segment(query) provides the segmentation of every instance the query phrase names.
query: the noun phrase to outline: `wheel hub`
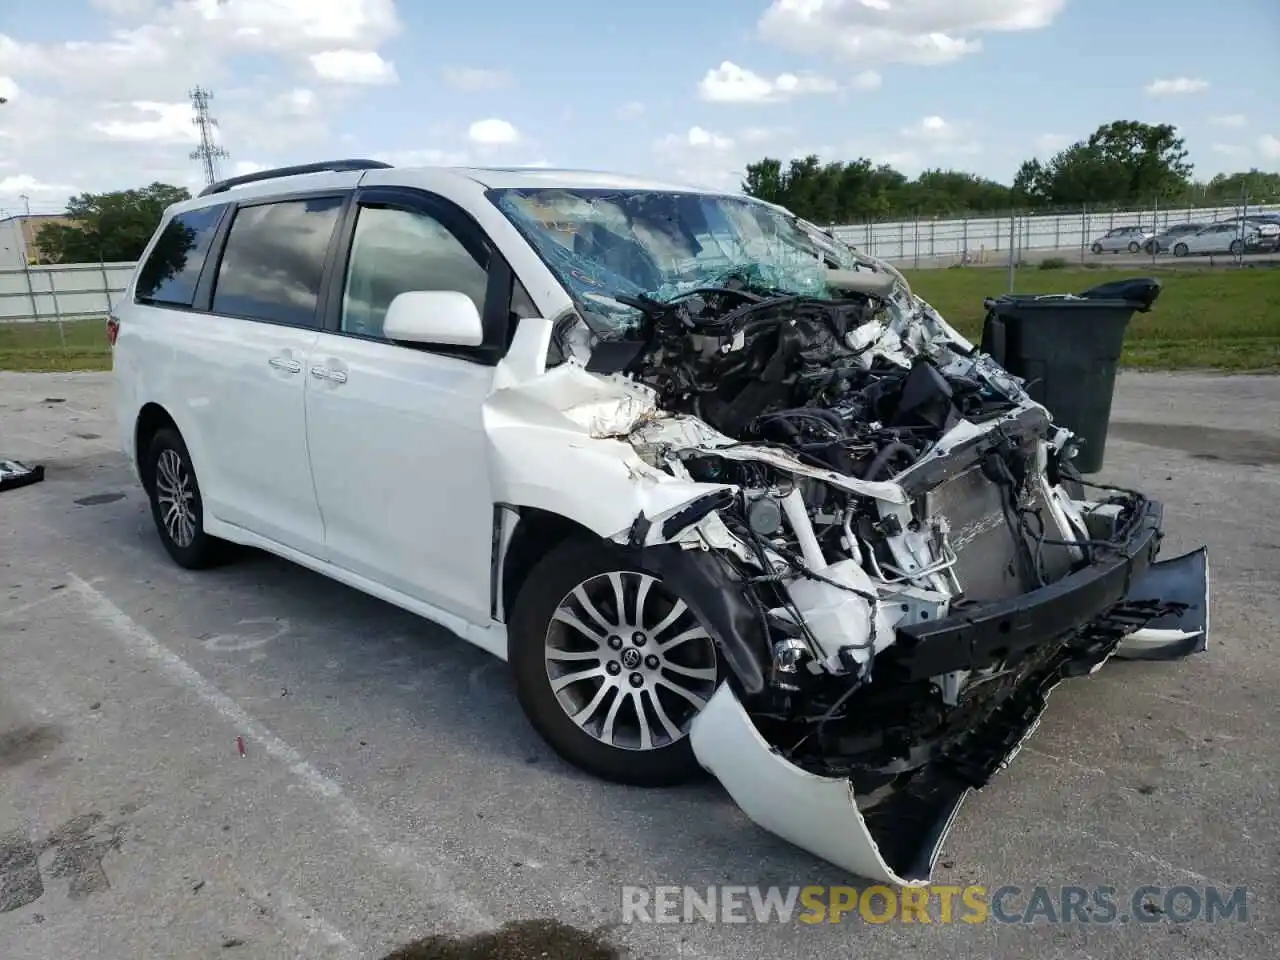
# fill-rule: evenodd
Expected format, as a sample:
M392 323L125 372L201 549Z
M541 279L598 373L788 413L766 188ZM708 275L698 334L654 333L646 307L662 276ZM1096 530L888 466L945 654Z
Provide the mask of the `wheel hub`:
M686 606L655 577L636 571L617 571L588 578L567 594L558 605L546 634L545 655L548 677L560 706L583 731L609 746L636 751L663 748L686 737L693 719L714 693L717 676L714 642Z
M191 476L178 452L172 449L166 449L161 452L156 465L155 488L157 501L166 533L175 545L181 548L190 546L196 535L195 497L194 488Z

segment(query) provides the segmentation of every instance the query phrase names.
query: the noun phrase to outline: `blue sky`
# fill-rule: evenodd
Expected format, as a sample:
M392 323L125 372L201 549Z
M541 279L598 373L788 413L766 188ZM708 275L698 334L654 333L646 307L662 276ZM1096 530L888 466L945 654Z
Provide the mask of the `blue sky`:
M1214 5L1167 0L1122 4L1088 0L715 0L608 5L587 0L485 1L447 5L421 0L51 0L7 5L0 32L0 117L0 208L57 210L70 192L129 187L155 179L197 185L187 90L197 83L212 89L222 145L231 153L221 172L335 156L379 156L401 163L525 163L613 169L723 186L735 184L746 164L765 155L787 158L814 151L827 160L869 156L913 174L926 166L965 169L1008 182L1021 160L1050 153L1113 118L1175 123L1185 136L1199 175L1255 167L1280 171L1280 4L1273 0L1222 0Z

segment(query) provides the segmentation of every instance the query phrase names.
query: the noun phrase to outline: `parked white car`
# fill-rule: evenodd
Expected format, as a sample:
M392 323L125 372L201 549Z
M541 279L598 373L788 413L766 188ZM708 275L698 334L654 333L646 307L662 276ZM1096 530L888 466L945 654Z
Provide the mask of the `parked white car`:
M1205 228L1208 224L1196 222L1171 224L1147 241L1144 247L1145 252L1157 254L1168 252L1179 239L1197 233Z
M1192 255L1219 254L1227 253L1237 255L1269 245L1274 246L1276 237L1280 235L1280 227L1244 221L1228 221L1209 225L1197 233L1179 238L1172 247L1173 254L1178 257Z
M1204 650L1208 633L1206 551L1157 562L1162 507L1140 493L1109 488L1088 500L1069 463L1073 440L1004 370L960 336L887 265L861 256L783 209L747 198L617 176L552 170L396 169L368 161L342 161L236 177L168 210L109 326L122 443L150 500L159 537L177 564L195 569L228 559L230 543L257 546L435 621L511 664L519 701L538 732L567 760L606 779L649 785L674 783L705 767L757 823L854 873L895 883L925 883L960 802L1015 754L1061 679L1089 674L1113 656L1169 658Z
M1100 254L1104 252L1118 253L1122 252L1139 253L1154 235L1152 231L1141 226L1124 226L1111 229L1093 242L1091 249L1094 254Z

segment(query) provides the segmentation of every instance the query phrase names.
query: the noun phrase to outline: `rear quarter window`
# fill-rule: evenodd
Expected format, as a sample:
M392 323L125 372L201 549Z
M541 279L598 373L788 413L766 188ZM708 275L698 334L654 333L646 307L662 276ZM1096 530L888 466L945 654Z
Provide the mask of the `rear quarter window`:
M169 220L162 230L150 254L140 270L135 288L135 301L185 307L192 305L203 265L226 205L222 204L179 213Z

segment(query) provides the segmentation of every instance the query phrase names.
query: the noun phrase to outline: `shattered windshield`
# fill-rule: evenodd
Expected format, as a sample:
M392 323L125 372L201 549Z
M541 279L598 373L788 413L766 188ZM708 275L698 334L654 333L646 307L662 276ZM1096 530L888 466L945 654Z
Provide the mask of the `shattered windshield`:
M537 188L491 190L492 200L518 227L581 306L594 333L606 337L624 336L642 320L640 311L613 298L619 296L667 301L695 289L721 286L732 282L761 293L825 296L827 288L822 249L783 212L747 198L707 194L639 190Z

